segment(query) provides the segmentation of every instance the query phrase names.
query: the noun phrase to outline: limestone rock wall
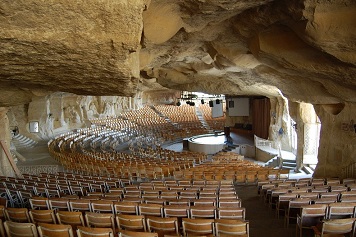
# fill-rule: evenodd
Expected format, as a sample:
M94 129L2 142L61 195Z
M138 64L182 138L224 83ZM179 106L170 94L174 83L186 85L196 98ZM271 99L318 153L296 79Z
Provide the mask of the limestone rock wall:
M331 110L328 106L320 105L315 106L316 113L320 119L322 124L318 158L319 162L314 176L334 177L336 176L341 177L343 168L355 162L356 162L356 132L355 128L356 120L356 103L345 103L343 109L335 110L336 109Z
M21 106L11 107L7 115L11 118L9 125L18 127L21 134L36 140L48 140L61 133L77 128L90 126L89 120L98 118L102 118L116 116L123 112L134 109L139 109L142 105L141 98L137 97L103 96L83 96L67 93L56 93L43 97L39 97L27 105L25 106ZM29 128L29 122L36 121L39 123L39 133L30 133Z

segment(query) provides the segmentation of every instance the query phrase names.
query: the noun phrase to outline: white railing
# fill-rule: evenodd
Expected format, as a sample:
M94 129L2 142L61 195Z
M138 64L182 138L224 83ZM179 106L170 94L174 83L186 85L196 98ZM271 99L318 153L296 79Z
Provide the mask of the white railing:
M22 174L26 174L37 175L41 173L45 173L54 174L63 171L63 168L58 165L33 165L31 166L20 166L18 167L20 171Z
M255 134L254 138L255 146L258 147L268 147L272 148L273 142L259 137L258 138Z

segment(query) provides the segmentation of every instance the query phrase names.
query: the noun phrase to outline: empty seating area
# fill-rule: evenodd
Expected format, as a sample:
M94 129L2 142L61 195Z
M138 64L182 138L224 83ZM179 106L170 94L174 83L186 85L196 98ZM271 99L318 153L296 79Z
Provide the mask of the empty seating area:
M296 224L296 236L306 236L304 232L308 230L311 231L316 231L316 236L320 236L324 225L327 226L328 220L339 219L349 219L349 223L348 232L343 233L339 233L335 230L335 234L342 234L353 233L354 229L356 213L356 194L354 190L356 180L352 179L320 178L303 178L301 179L277 179L258 182L258 190L261 200L273 210L275 210L277 218L284 218L285 227ZM331 222L335 225L340 222Z
M166 233L175 236L185 236L189 233L200 232L203 223L210 222L209 230L203 228L205 233L214 236L221 236L217 233L243 233L248 237L249 227L249 222L244 219L246 211L237 195L234 183L230 181L186 180L155 180L150 182L126 183L119 179L83 176L71 173L59 173L55 174L42 174L38 176L24 175L24 179L18 179L7 177L1 177L4 187L14 183L12 189L17 189L17 193L10 193L6 191L1 195L9 200L1 207L3 225L6 233L15 232L22 226L32 233L36 231L40 232L51 231L46 229L57 228L76 233L79 237L83 227L98 228L107 228L111 229L113 236L122 236L123 232L128 236L126 231L156 232L161 237ZM24 202L12 202L21 199L21 191L26 191L30 194ZM191 223L198 222L202 224L194 227ZM42 223L51 224L41 228Z

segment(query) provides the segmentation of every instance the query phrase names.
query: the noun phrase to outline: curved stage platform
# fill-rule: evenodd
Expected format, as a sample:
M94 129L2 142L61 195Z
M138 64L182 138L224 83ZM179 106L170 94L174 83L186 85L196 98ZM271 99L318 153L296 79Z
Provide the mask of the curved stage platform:
M222 133L206 134L191 137L188 139L188 148L190 151L201 152L205 153L206 154L214 154L222 150L226 145L226 138L224 132L220 132Z

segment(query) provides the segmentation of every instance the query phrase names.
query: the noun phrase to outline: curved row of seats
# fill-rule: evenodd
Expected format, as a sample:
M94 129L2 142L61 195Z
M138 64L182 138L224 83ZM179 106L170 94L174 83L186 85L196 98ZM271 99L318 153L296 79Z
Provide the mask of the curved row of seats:
M179 229L177 218L163 218L125 215L118 215L115 219L119 228L115 229L115 224L112 217L106 220L108 223L97 221L91 221L86 214L86 219L90 220L88 226L76 225L71 222L67 224L36 223L26 222L22 223L10 221L4 221L0 220L0 232L1 236L5 236L5 232L8 237L18 236L35 237L44 237L48 236L55 237L91 237L95 236L106 237L160 237L185 236L193 236L197 234L207 236L224 236L239 235L249 237L249 221L218 219L198 219L182 218L182 230ZM94 217L102 217L98 213Z

